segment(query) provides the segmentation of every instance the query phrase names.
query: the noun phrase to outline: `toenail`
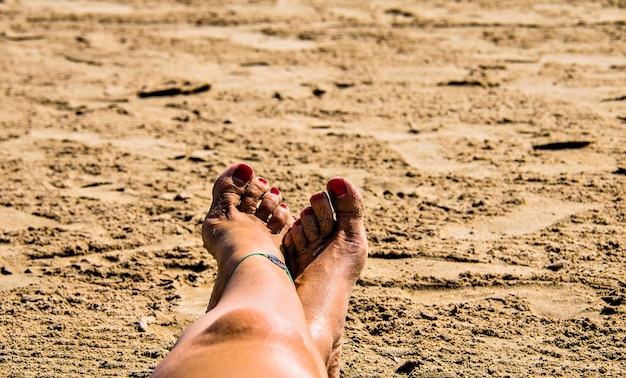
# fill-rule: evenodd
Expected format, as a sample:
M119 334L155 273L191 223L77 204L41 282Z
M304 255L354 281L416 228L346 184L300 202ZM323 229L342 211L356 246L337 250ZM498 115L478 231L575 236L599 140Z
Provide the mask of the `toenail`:
M314 213L314 211L312 207L307 207L302 211L302 215L313 215Z
M268 183L268 181L262 177L258 177L258 179L263 185L267 185Z
M285 209L287 209L287 205L283 203L281 203L280 206L281 207Z
M271 193L275 195L279 195L281 193L279 189L275 187L272 187L270 190Z
M242 186L247 183L252 179L253 175L253 168L246 164L240 164L235 171L233 175L234 178L241 182L241 183L234 182L239 186Z
M310 201L318 201L322 199L324 195L324 193L322 192L318 192L311 196Z
M328 183L328 187L329 189L336 198L344 197L347 193L347 188L345 183L342 178L332 178Z

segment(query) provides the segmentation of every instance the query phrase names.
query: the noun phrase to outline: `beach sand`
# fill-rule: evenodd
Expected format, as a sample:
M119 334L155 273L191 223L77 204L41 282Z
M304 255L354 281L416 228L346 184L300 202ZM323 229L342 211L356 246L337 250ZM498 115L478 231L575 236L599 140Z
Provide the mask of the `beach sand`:
M147 376L187 326L205 311L216 272L215 262L201 244L200 225L209 206L213 181L224 168L243 160L280 189L291 209L303 209L311 193L323 189L328 178L343 174L363 189L370 258L353 294L346 325L342 372L345 377L418 377L626 376L626 3L622 0L533 1L493 0L468 1L170 0L0 0L0 376L13 377Z

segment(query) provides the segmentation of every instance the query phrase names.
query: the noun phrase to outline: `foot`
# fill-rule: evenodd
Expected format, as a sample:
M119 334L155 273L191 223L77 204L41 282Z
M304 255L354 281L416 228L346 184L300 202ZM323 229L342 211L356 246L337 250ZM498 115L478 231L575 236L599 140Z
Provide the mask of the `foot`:
M295 280L298 295L302 303L309 329L327 365L329 377L338 377L340 367L341 337L351 291L364 266L367 255L367 242L363 220L364 202L355 185L346 179L337 177L330 180L327 185L329 195L323 192L316 193L310 199L311 206L304 209L285 237L282 247Z
M261 252L274 255L284 262L284 257L280 250L281 243L287 231L293 222L288 207L282 203L282 196L279 189L270 186L264 178L255 176L252 168L246 164L237 164L232 166L219 176L214 185L213 192L213 201L203 224L202 231L204 245L218 262L218 274L209 305L209 311L218 303L224 291L229 277L238 261L247 254L254 252Z

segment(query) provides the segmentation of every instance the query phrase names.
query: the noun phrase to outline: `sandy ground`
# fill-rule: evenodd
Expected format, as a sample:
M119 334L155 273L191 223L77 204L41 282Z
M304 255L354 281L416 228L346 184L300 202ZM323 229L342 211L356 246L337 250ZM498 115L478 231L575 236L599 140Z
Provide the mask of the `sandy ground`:
M75 1L65 0L0 0L0 376L13 377L147 376L174 343L181 331L204 311L216 272L215 263L201 245L200 225L211 199L212 180L228 165L244 160L282 189L289 207L300 210L331 175L346 175L362 188L367 205L370 259L353 295L347 322L342 371L345 377L490 376L626 376L626 3L622 0L521 1L505 0L452 1L190 0Z

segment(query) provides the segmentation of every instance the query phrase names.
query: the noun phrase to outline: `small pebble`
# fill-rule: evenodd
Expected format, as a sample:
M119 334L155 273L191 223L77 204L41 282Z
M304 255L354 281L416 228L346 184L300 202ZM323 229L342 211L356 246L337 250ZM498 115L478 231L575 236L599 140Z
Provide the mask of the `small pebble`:
M189 199L190 199L194 196L190 193L185 191L181 191L183 192L179 192L174 198L174 201L183 201Z

